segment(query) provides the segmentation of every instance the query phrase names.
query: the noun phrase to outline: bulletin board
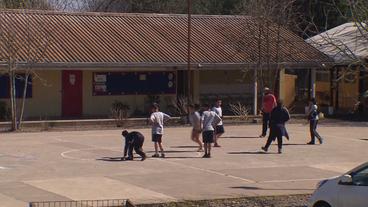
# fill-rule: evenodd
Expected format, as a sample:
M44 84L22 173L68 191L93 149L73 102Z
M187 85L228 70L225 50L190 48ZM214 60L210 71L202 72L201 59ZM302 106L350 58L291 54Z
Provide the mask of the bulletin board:
M158 71L160 72L93 72L93 96L119 95L149 95L172 94L176 94L177 82L177 76L176 72Z

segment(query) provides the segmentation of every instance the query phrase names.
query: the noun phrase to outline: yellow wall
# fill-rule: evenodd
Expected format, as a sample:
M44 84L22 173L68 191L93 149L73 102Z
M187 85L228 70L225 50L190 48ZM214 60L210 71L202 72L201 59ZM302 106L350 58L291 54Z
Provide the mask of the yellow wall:
M339 95L339 109L345 111L351 111L359 96L359 72L357 71L355 75L355 81L353 82L346 82L343 77L339 82L339 87L338 91ZM317 102L321 105L330 105L330 82L328 81L320 81L316 82L316 94ZM336 92L334 89L333 94L333 101L335 108L336 98Z
M296 93L295 89L296 85L297 76L296 75L286 74L282 72L280 76L280 98L283 100L286 107L290 107L293 103L295 101Z
M352 83L346 82L343 80L342 79L339 83L339 108L343 110L350 111L353 109L354 105L357 101L359 96L359 72L357 71L355 75L355 81Z
M324 105L329 106L330 104L330 82L317 81L316 84L316 100L319 105Z
M24 117L25 119L29 118L40 119L42 120L61 116L61 71L36 71L36 75L32 75L33 80L32 85L32 98L28 98L25 105L25 110ZM19 104L21 103L21 99L17 99L17 103ZM9 107L10 107L9 100L0 100L3 101L7 101Z

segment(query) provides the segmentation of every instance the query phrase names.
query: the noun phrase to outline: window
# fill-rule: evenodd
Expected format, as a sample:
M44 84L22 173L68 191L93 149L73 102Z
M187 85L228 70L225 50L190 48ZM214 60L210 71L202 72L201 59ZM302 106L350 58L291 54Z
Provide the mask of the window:
M368 166L359 171L353 173L352 176L353 180L353 184L359 186L368 186Z
M0 75L0 97L1 99L5 99L10 98L10 83L9 76L7 75ZM25 81L25 74L17 74L15 80L16 97L18 98L22 98L23 96L23 92ZM31 98L32 96L32 79L31 74L28 78L28 84L27 89L26 98Z
M176 94L176 72L170 72L163 71L159 72L99 72L93 73L93 96L114 95L148 95L171 94Z

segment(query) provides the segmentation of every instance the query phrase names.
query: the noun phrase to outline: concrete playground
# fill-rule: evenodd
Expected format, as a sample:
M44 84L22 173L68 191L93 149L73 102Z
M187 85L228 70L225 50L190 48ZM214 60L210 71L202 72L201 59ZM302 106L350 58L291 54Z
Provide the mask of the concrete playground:
M165 159L150 158L143 162L138 159L134 161L120 161L122 145L121 130L75 131L24 133L0 133L0 207L25 207L31 201L118 199L128 198L137 203L145 203L204 199L227 198L247 196L297 194L311 193L319 180L341 174L361 163L368 161L368 127L351 123L339 123L335 124L321 124L319 130L325 139L325 144L310 146L305 144L308 140L308 125L292 124L288 125L291 141L285 141L284 154L277 154L277 148L274 144L266 155L259 149L265 142L266 138L257 138L260 133L261 125L225 126L226 133L220 141L221 147L213 150L211 159L202 159L202 153L196 152L196 146L189 139L190 128L167 128L163 140L167 151ZM150 157L153 148L150 138L150 129L139 129L146 137L144 149Z

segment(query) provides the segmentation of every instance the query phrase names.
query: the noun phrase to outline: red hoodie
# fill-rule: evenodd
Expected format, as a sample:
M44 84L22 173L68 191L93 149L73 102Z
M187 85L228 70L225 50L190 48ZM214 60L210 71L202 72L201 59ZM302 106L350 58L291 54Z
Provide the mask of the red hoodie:
M263 98L262 108L264 113L268 113L272 112L272 111L277 104L276 101L276 99L274 95L270 93L270 94L265 95Z

